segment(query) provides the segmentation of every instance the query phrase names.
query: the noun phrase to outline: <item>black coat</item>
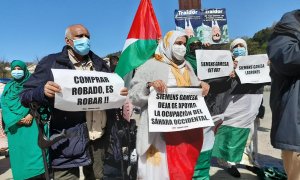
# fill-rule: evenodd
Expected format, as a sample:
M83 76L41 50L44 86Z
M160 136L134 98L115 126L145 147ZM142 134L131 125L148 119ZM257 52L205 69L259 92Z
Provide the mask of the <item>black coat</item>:
M258 84L241 84L241 83L238 77L232 78L228 76L224 77L216 78L212 79L206 80L203 81L207 82L210 86L209 94L205 97L205 100L211 115L213 116L218 115L224 113L231 100L231 96L233 95L240 94L263 94L263 88L265 84L264 83Z
M270 73L271 79L271 86L270 105L272 112L271 144L276 148L300 152L300 10L296 10L285 14L275 27L268 44L268 55L271 62L271 69Z
M48 99L44 94L44 85L49 81L53 81L53 75L50 68L57 69L76 69L70 60L68 54L67 46L65 46L61 53L51 54L43 58L38 64L35 71L24 85L24 90L21 94L21 101L24 106L28 107L31 102L37 102L37 103L52 107L52 118L50 124L50 135L59 134L64 128L67 133L73 135L68 138L63 139L50 147L50 157L52 168L68 168L88 165L92 162L87 146L89 141L88 130L86 125L85 112L69 112L56 109L53 106L53 99ZM97 71L110 72L109 68L103 60L92 52L88 54L93 63L93 67Z
M228 76L224 77L216 78L212 79L204 80L206 82L210 85L210 89L208 94L205 98L205 101L209 110L211 115L214 116L222 114L226 109L228 105L230 100L230 96L229 96L232 90L231 91L232 85L232 79Z

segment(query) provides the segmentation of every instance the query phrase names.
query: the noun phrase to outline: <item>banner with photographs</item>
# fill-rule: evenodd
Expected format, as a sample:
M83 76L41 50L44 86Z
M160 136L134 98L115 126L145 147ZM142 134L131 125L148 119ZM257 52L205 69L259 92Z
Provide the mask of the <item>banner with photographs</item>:
M202 43L219 44L224 44L229 42L228 27L227 23L226 10L224 7L219 9L207 9L201 10L197 9L183 10L175 10L174 14L175 18L176 29L184 31L190 36L197 36Z

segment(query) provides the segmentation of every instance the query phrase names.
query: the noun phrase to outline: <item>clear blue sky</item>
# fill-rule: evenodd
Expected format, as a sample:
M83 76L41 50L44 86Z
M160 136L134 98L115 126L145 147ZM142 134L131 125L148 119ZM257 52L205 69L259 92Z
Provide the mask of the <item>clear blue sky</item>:
M21 59L27 61L32 61L48 54L60 51L64 45L64 37L65 29L68 25L80 23L84 25L89 29L91 36L92 50L101 57L103 57L110 53L122 50L126 38L140 0L48 0L1 0L0 23L0 60L4 59L10 61L14 59ZM300 8L300 0L202 0L202 8L226 8L229 28L229 34L231 39L244 36L252 37L254 33L264 28L271 26L274 22L279 20L284 13L295 9ZM170 30L175 28L174 15L174 10L178 8L178 0L151 0L163 34Z

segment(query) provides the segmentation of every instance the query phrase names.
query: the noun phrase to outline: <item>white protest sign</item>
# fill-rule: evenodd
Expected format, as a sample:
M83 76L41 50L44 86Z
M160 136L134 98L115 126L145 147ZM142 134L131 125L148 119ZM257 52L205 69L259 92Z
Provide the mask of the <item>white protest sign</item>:
M180 131L209 126L214 126L214 124L203 97L201 95L203 91L199 88L168 88L168 94L162 94L158 93L153 89L151 87L151 92L148 99L149 130L149 132L165 132Z
M121 107L124 104L126 97L120 95L120 91L123 86L124 88L124 82L117 74L100 72L94 71L70 70L64 69L51 69L54 77L54 82L58 84L61 88L61 93L56 93L54 107L61 110L68 111L88 111L109 109Z
M230 51L224 50L196 50L197 70L198 77L202 80L210 79L227 76L233 71L233 64L232 57Z
M265 54L258 54L260 55L242 56L241 56L237 58L238 64L235 70L239 78L240 78L241 84L249 83L256 84L262 83L271 82L271 79L269 75L270 71L268 64L268 56Z

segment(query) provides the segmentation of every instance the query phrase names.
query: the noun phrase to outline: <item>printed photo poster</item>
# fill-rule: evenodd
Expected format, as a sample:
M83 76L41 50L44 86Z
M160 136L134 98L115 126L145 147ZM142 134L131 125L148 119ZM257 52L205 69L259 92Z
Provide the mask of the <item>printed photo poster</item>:
M241 83L242 84L249 83L253 84L266 83L271 82L271 79L269 75L270 71L270 68L268 64L269 59L268 58L267 54L261 54L257 55L241 56L236 59L238 62L236 69L235 68L236 73L240 79Z
M227 50L196 50L197 70L198 77L202 80L210 79L228 76L233 70L233 64L231 52Z
M124 81L117 74L93 71L72 70L60 69L51 69L54 77L54 82L58 84L61 88L61 92L55 94L55 100L54 107L61 110L68 111L88 111L109 109L121 107L125 102L126 96L121 96L120 91L124 86Z
M218 44L222 44L229 43L229 38L227 21L226 10L225 8L218 9L214 8L212 9L207 9L201 10L197 9L183 10L175 10L174 15L175 19L176 29L184 31L188 34L189 37L193 36L197 36L200 40L203 43Z
M214 126L214 124L203 97L202 96L202 90L199 88L168 88L168 94L162 94L158 93L152 88L149 90L151 91L148 100L149 129L149 132L167 132L180 131L203 127Z

